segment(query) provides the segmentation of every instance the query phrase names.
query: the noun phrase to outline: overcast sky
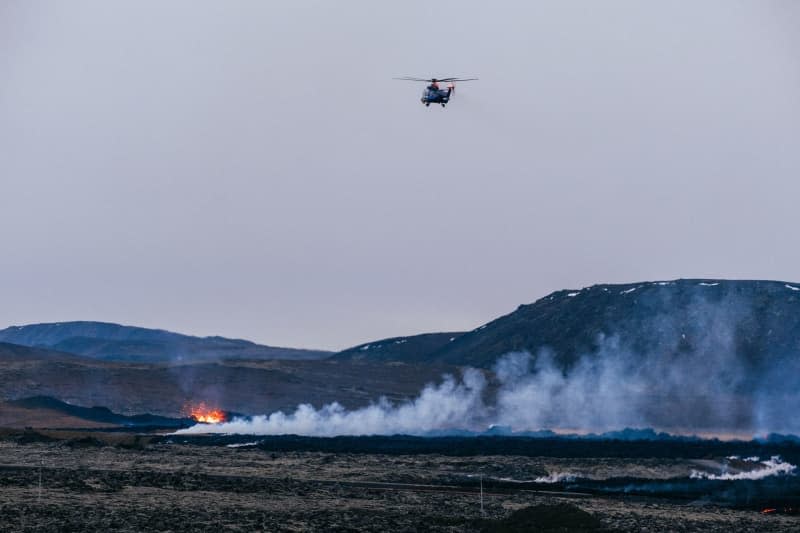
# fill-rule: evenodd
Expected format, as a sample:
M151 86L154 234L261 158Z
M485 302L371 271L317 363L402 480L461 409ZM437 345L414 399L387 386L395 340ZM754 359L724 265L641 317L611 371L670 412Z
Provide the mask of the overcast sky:
M50 321L103 320L196 334L241 337L268 344L335 349L374 339L430 331L470 329L554 290L601 283L691 277L800 279L800 3L795 0L575 1L236 1L0 1L0 326ZM420 105L421 84L390 80L394 76L479 76L480 81L463 84L447 109Z

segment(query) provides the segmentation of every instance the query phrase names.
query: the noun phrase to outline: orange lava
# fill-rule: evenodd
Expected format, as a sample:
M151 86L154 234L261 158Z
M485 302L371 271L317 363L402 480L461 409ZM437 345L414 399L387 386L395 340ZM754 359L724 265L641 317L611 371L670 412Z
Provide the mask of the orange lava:
M227 419L226 413L220 409L210 407L204 402L200 402L200 403L188 405L185 409L186 413L197 422L201 423L214 424L225 422Z

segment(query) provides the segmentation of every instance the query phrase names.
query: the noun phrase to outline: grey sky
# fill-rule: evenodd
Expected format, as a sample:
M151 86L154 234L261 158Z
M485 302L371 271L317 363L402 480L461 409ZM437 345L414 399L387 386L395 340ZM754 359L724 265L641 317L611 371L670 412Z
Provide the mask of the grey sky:
M800 1L754 0L480 2L456 1L115 2L0 1L0 326L47 321L97 319L194 333L244 337L264 343L336 349L384 336L471 328L554 290L598 283L686 277L800 279L800 181ZM425 108L417 101L423 85L390 80L400 75L479 76L481 81L461 85L449 108Z

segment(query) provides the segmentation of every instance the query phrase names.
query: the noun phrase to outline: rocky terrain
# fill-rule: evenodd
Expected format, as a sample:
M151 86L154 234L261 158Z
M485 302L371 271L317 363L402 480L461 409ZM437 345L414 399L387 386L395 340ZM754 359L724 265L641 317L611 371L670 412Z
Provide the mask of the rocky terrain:
M21 433L5 432L0 440L0 531L186 531L209 530L252 531L535 531L796 531L800 526L800 517L784 509L764 513L760 508L744 508L695 499L570 492L557 485L518 486L505 480L533 480L570 472L602 480L630 476L657 479L685 476L699 465L695 460L676 458L564 458L555 449L544 456L423 454L397 455L310 452L271 449L268 444L241 442L235 445L183 444L121 434L44 432Z
M798 427L796 375L800 367L800 286L783 282L682 280L599 286L555 293L469 332L414 335L364 343L337 354L275 351L246 341L190 337L163 331L94 323L70 323L4 329L0 346L0 429L0 453L0 531L188 531L212 529L282 531L799 531L800 488L795 467L800 461L796 438L774 437L763 441L731 442L664 437L648 431L622 431L600 438L566 439L541 430L536 439L506 438L508 426L494 427L487 436L432 439L400 436L319 438L283 436L165 434L187 423L187 406L200 402L232 414L253 415L292 410L301 402L318 407L335 401L352 410L386 397L396 406L418 396L425 385L473 365L486 384L478 394L489 415L499 413L498 396L520 400L517 416L529 416L528 397L556 424L534 422L530 429L580 427L581 420L596 421L611 412L608 429L622 430L627 420L662 421L688 430L717 422L719 431L746 434L759 424L780 429ZM497 367L498 356L517 350L532 354L507 367ZM421 402L414 416L428 413L428 403ZM392 414L393 406L363 414ZM578 425L558 426L560 420L578 421Z

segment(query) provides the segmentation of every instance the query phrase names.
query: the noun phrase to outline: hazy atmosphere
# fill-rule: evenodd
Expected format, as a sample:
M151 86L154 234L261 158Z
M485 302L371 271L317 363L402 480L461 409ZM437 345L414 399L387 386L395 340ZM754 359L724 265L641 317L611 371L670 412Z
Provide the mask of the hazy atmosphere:
M470 329L554 290L594 284L688 277L800 280L800 249L795 244L800 215L800 3L793 0L480 2L200 2L56 2L0 0L0 326L65 320L105 320L204 335L221 334L276 345L337 349L378 338L422 332ZM421 84L391 80L395 76L460 76L481 78L461 85L448 108L420 106Z

